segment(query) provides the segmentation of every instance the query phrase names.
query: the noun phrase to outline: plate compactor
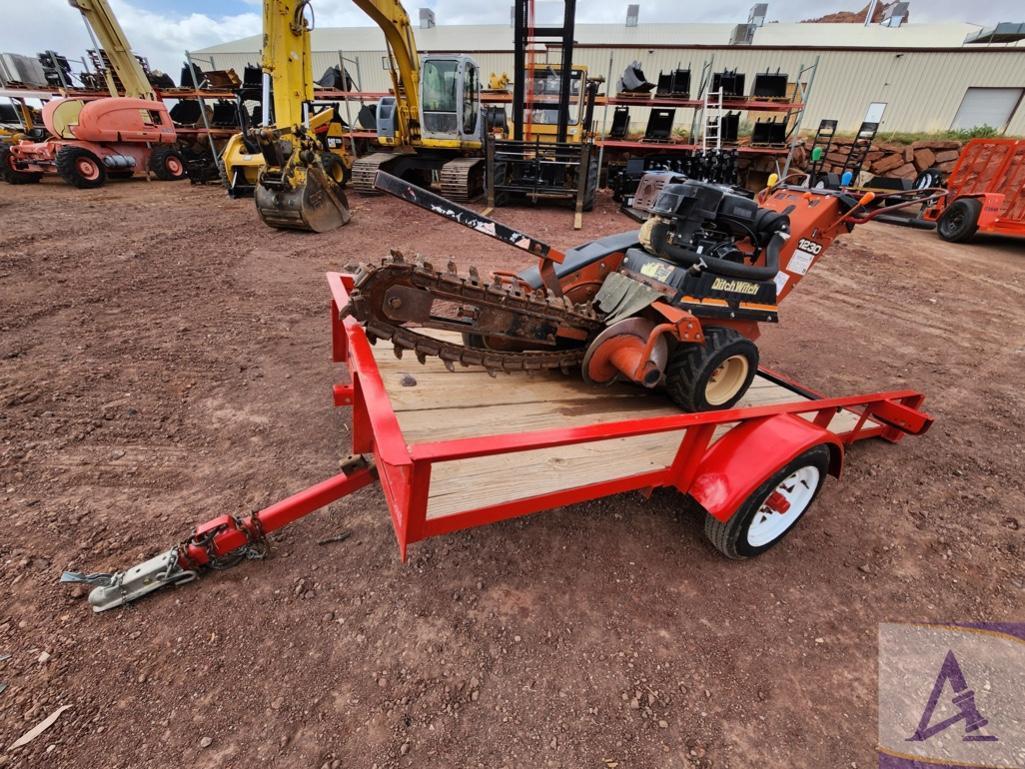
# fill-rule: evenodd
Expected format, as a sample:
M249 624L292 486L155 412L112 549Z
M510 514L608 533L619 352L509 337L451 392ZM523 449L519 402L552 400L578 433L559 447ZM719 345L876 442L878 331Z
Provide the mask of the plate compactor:
M604 237L565 252L381 171L375 183L376 188L539 257L539 265L516 274L497 271L484 279L473 266L462 276L451 261L443 271L418 257L409 262L397 251L378 265L360 265L350 303L342 311L363 323L371 340L391 340L399 357L408 350L422 361L428 356L440 357L451 371L456 366L483 366L491 373L517 370L580 369L585 380L598 385L624 379L648 388L660 387L685 411L728 409L743 396L757 372L759 324L778 322L778 306L836 238L866 219L857 215L873 199L870 193L859 199L843 191L782 186L766 189L754 197L742 189L689 180L664 186L651 207L651 216L639 230Z

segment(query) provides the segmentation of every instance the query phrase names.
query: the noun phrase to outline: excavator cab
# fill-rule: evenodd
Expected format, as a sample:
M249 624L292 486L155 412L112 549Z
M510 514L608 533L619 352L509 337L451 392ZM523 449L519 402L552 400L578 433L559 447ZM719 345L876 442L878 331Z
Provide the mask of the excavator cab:
M422 137L432 142L439 142L438 146L447 146L457 147L467 142L479 142L483 135L480 114L480 84L479 69L474 60L465 56L426 56L421 64L420 95L420 124Z

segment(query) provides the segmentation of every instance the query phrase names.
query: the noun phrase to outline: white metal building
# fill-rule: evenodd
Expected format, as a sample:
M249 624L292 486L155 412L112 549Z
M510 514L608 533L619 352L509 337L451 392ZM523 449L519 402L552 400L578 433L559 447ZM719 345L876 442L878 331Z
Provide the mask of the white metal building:
M814 128L822 118L839 119L841 131L856 131L871 103L886 103L881 135L891 132L932 132L987 124L1012 135L1025 135L1025 43L971 45L964 41L979 32L978 24L903 24L893 28L881 25L798 23L770 23L752 28L751 44L730 45L738 27L731 24L577 24L574 61L611 80L612 89L626 65L639 60L649 80L655 81L660 70L690 66L695 83L705 62L712 61L715 70L734 69L747 74L748 90L756 73L779 68L793 79L801 68L819 61L803 127ZM374 26L315 29L312 35L316 75L346 56L351 74L357 61L363 91L386 91L391 85L383 65L384 35ZM477 59L484 75L512 71L512 26L499 25L432 26L427 21L415 31L420 53L466 53ZM259 62L259 35L193 52L200 65L236 69ZM643 128L647 110L631 108L631 124ZM689 110L677 110L677 125L690 126Z

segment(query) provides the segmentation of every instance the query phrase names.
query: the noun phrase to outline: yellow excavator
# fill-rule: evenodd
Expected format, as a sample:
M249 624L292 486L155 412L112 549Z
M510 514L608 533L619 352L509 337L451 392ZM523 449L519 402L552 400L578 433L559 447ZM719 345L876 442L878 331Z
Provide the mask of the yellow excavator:
M326 232L348 224L351 216L343 189L350 161L337 134L334 142L329 141L333 122L340 129L332 108L311 117L310 112L314 95L309 21L305 15L310 0L263 0L263 39L261 67L269 76L273 93L274 125L248 129L243 136L234 136L223 154L227 179L237 178L242 163L258 167L254 196L257 210L262 220L271 227ZM264 110L269 106L265 97Z
M283 51L295 51L307 61L311 60L309 30L299 32L298 38L293 39L292 25L295 10L275 4L274 0L269 0L265 5L265 44L269 48L263 52L262 70L268 80L277 71L273 99L268 95L271 91L269 80L265 91L259 86L244 86L237 91L242 130L229 139L222 153L222 182L232 198L253 196L265 161L257 142L249 133L248 113L245 107L247 101L258 101L266 125L275 124L279 99L289 99L288 111L301 117L304 101L313 98L311 67L292 68L284 64L276 67L273 57ZM326 171L339 185L344 186L351 172L352 157L346 146L346 130L335 108L329 107L309 115L309 129L319 140L323 149L331 153L321 158ZM289 46L278 45L276 51L269 50L272 41L290 41L294 44ZM284 81L297 71L302 80L298 85Z
M376 119L378 143L390 151L376 152L356 160L352 168L352 188L364 193L375 195L374 182L378 169L429 187L436 173L442 195L453 200L468 200L481 194L484 179L483 138L487 129L480 105L480 72L475 60L465 55L427 55L420 61L409 17L399 0L353 0L382 30L386 37L393 95L379 99Z

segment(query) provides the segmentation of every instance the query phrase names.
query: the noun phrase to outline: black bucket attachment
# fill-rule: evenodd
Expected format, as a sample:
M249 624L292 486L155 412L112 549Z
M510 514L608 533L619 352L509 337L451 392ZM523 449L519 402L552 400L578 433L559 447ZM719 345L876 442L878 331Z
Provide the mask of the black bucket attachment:
M641 67L640 62L634 61L625 69L623 74L619 80L618 89L619 93L634 94L649 94L652 90L656 88L656 84L648 82Z
M317 232L327 232L338 228L350 222L351 216L344 192L324 171L318 164L305 168L305 183L292 189L282 188L276 189L263 183L258 184L255 191L256 206L261 219L269 226L281 229L293 229Z

